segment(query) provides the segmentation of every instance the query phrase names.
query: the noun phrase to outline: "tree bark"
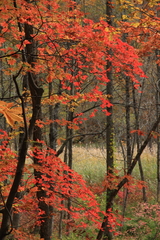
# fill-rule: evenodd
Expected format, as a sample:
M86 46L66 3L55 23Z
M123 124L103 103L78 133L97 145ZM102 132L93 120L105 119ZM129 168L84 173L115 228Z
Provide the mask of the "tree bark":
M107 175L113 171L114 165L113 148L114 142L113 140L114 136L113 117L113 110L111 106L107 111L110 112L110 115L106 117L106 123L107 127L106 132L106 169ZM112 102L113 96L113 85L112 70L112 66L110 61L108 59L106 68L107 70L107 76L110 81L107 83L106 88L106 93L109 97L111 102ZM110 27L112 24L112 6L111 1L106 1L106 20ZM110 223L109 224L108 219L106 219L106 222L104 228L103 227L104 233L104 238L102 239L106 239L110 240L113 239L113 235L112 235ZM109 199L112 194L112 190L111 190L108 188L106 192L106 213L108 213L108 203ZM112 203L111 205L111 210L112 208Z
M158 135L157 137L157 200L159 203L160 193L160 138ZM158 117L160 113L160 67L157 63L157 82L156 99L156 116L158 119ZM156 52L156 56L159 55L160 55L160 51L158 49ZM159 124L157 127L157 132L159 132Z
M46 192L42 189L40 185L38 183L37 187L38 185L37 197L39 201L39 208L44 211L44 213L42 217L41 215L42 222L40 226L40 237L44 239L45 240L49 240L51 239L52 231L52 217L50 211L50 206L45 203L45 201L42 201L43 198L47 197ZM31 119L30 122L31 125L37 121L35 120L41 119L41 98L43 93L43 89L39 87L37 81L36 76L35 76L29 72L28 76L29 88L31 93L32 101L32 105L33 109L32 110L33 114ZM28 63L33 67L34 67L34 60L35 62L34 56L36 52L36 43L34 42L33 35L33 29L32 25L25 24L25 38L32 44L27 44L26 47L26 58ZM34 128L30 129L29 127L29 137L31 138L33 133L33 141L35 142L34 147L38 147L42 148L42 147L41 143L37 143L37 140L42 140L42 135L41 128L34 124ZM36 179L38 180L42 176L41 172L37 172L35 169L34 174ZM41 165L35 155L34 159L34 163L37 164ZM37 97L38 103L35 100Z
M159 203L160 193L160 138L158 135L157 140L157 200ZM157 65L157 83L156 100L156 111L157 119L160 113L160 66L158 63ZM160 52L157 48L156 53L157 61L159 58ZM160 17L160 11L158 8L157 12L157 17ZM157 128L157 132L159 132L159 127L160 127L158 124ZM157 4L160 3L160 2L157 2ZM158 5L156 6L158 7Z

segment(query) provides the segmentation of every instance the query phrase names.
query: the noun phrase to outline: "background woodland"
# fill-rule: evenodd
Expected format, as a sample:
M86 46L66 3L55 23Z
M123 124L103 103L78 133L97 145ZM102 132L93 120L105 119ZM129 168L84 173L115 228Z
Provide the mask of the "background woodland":
M0 179L0 239L16 240L41 239L47 240L60 239L98 239L108 239L139 240L160 239L160 209L159 205L160 197L160 138L159 134L160 110L160 16L160 4L158 0L115 0L111 1L87 0L80 1L60 0L2 0L0 4Z

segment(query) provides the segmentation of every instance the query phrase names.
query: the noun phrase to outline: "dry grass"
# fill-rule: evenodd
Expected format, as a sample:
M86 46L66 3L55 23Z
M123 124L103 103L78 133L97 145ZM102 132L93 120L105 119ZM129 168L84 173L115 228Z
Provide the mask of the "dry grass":
M73 166L74 170L81 174L89 184L102 181L104 177L106 171L105 156L105 150L103 149L98 149L94 147L90 146L85 146L87 147L74 147L73 152Z
M105 158L106 152L103 148L97 148L90 146L85 146L87 147L81 146L77 147L75 146L73 150L73 166L74 170L81 174L88 183L91 187L91 185L97 183L95 184L101 185L101 183L104 179L104 178L106 171L106 162ZM156 147L155 147L151 150L148 148L145 149L141 157L141 161L143 169L144 175L145 180L148 186L147 191L148 200L154 201L156 200L157 182L157 178ZM122 175L124 174L124 159L120 151L116 151L114 154L115 162L115 168L119 170ZM138 162L133 172L133 176L137 179L141 180L140 176ZM138 199L142 199L142 195L140 194Z

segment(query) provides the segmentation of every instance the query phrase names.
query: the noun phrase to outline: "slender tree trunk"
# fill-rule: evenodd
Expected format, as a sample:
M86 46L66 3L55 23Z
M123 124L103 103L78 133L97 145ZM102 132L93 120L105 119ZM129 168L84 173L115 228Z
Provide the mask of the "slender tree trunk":
M59 228L58 233L58 238L61 239L62 239L63 225L63 219L66 219L66 213L64 211L60 211L59 226L58 224ZM68 151L67 145L66 143L64 150L64 163L67 164L68 156L67 157ZM62 200L61 203L63 205L65 204L65 200ZM67 137L67 126L66 128L66 139Z
M158 135L157 140L157 200L159 203L160 193L160 138ZM156 101L156 106L157 120L160 114L160 66L158 63L157 65L157 84ZM160 51L160 50L157 49L156 51L156 55L157 59L159 59ZM160 11L158 8L157 12L157 17L160 17ZM160 126L158 124L157 128L157 132L159 132L159 130ZM158 3L160 3L160 2L157 2L157 7L158 7Z
M113 140L114 136L113 121L113 114L112 107L108 108L110 109L106 109L110 112L110 115L106 117L106 125L108 126L106 132L106 167L107 175L110 173L112 173L114 165L113 148L114 141ZM113 85L112 70L112 66L110 61L107 61L107 67L106 65L107 72L107 76L110 81L107 83L106 90L106 94L110 97L110 101L112 102L113 94ZM104 229L103 239L107 239L109 240L113 239L112 230L109 221L108 223L108 219L106 219L106 223ZM112 13L112 6L111 1L106 1L106 20L107 22L111 27L112 23L111 17ZM107 214L109 210L108 207L107 207L110 196L112 194L112 190L108 189L107 188L106 195L106 212ZM111 208L112 210L112 206L111 204Z
M139 102L139 106L137 106L135 92L134 85L133 87L133 104L135 119L135 127L138 131L139 127L140 129L139 124L139 109L141 108L139 108L141 100L140 98ZM145 181L143 169L141 161L141 158L139 158L138 162L140 175L141 179L141 181ZM136 138L137 152L139 152L140 146L139 137L137 132L136 134ZM143 201L146 202L147 200L146 192L146 188L144 186L142 189L143 197Z
M132 159L131 142L130 125L130 79L127 77L125 77L126 91L126 143L127 155L126 153L127 157L127 168L128 170L131 164Z
M50 105L49 108L49 119L53 121L53 122L52 121L50 125L49 138L49 144L50 148L51 148L56 151L57 140L58 132L58 125L56 121L54 121L54 120L58 119L59 105L59 103L58 103L54 106ZM54 210L52 206L50 204L49 208L50 214L50 227L48 228L53 229L53 212ZM53 89L53 83L51 83L53 82L49 83L49 97L51 96ZM60 89L61 87L59 83L59 89L58 93L60 94Z
M160 195L160 138L158 135L157 137L157 200L159 203ZM157 83L156 100L156 117L158 118L160 114L160 67L158 64L157 66ZM156 52L156 55L160 55L160 51L158 49ZM160 127L158 124L157 128L157 132L159 132L159 127Z
M58 103L56 104L55 105L55 106L50 105L49 108L49 119L53 121L53 123L52 121L50 125L49 140L49 144L50 148L54 149L56 151L57 140L58 132L58 126L57 122L54 122L54 120L58 119L58 115L60 104ZM51 96L53 89L53 83L51 83L53 82L49 83L49 97ZM62 93L60 92L61 90L61 86L59 82L59 85L58 94Z
M130 80L129 78L125 76L125 91L126 97L125 102L126 116L125 114L126 124L126 165L128 170L131 164L132 158L131 142L130 127L130 95ZM123 206L122 214L123 218L124 218L127 205L128 191L128 189L124 188L123 191L124 191ZM124 175L126 171L126 169L125 168L124 171ZM125 41L125 36L124 39Z
M23 78L22 88L22 92L24 92L23 97L24 101L24 105L26 108L26 102L25 100L26 96L25 92L28 88L28 75L26 74ZM18 229L19 225L20 217L20 213L16 212L13 211L13 227L14 229ZM18 147L21 143L23 141L25 129L22 126L19 130L20 131L19 138L19 142L17 145L16 140L15 138L15 151L18 151ZM24 192L17 192L16 197L18 199L20 199L22 197L23 193ZM20 184L22 187L22 182Z
M72 169L73 159L73 140L74 139L70 138L67 145L68 145L68 165L70 168L71 169ZM73 120L73 112L71 111L69 111L68 116L68 121L72 122ZM72 136L73 134L73 130L72 128L68 128L67 134L68 136ZM72 199L68 198L68 202L67 207L70 212L71 209L71 200ZM71 217L69 213L68 214L68 219L72 218Z

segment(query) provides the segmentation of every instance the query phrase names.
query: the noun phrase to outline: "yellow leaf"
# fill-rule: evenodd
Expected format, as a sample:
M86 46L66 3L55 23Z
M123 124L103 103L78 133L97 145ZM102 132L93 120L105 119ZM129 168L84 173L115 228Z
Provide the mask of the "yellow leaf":
M122 15L122 19L124 20L128 20L126 19L130 18L126 15Z
M138 22L134 22L136 23L132 23L132 26L136 28L141 24Z
M15 122L19 122L23 121L23 118L20 116L18 115L22 114L22 112L21 107L14 107L14 103L10 102L12 103L7 103L3 101L0 101L0 113L2 113L6 119L7 123L13 127L14 127ZM11 108L12 107L14 108Z

